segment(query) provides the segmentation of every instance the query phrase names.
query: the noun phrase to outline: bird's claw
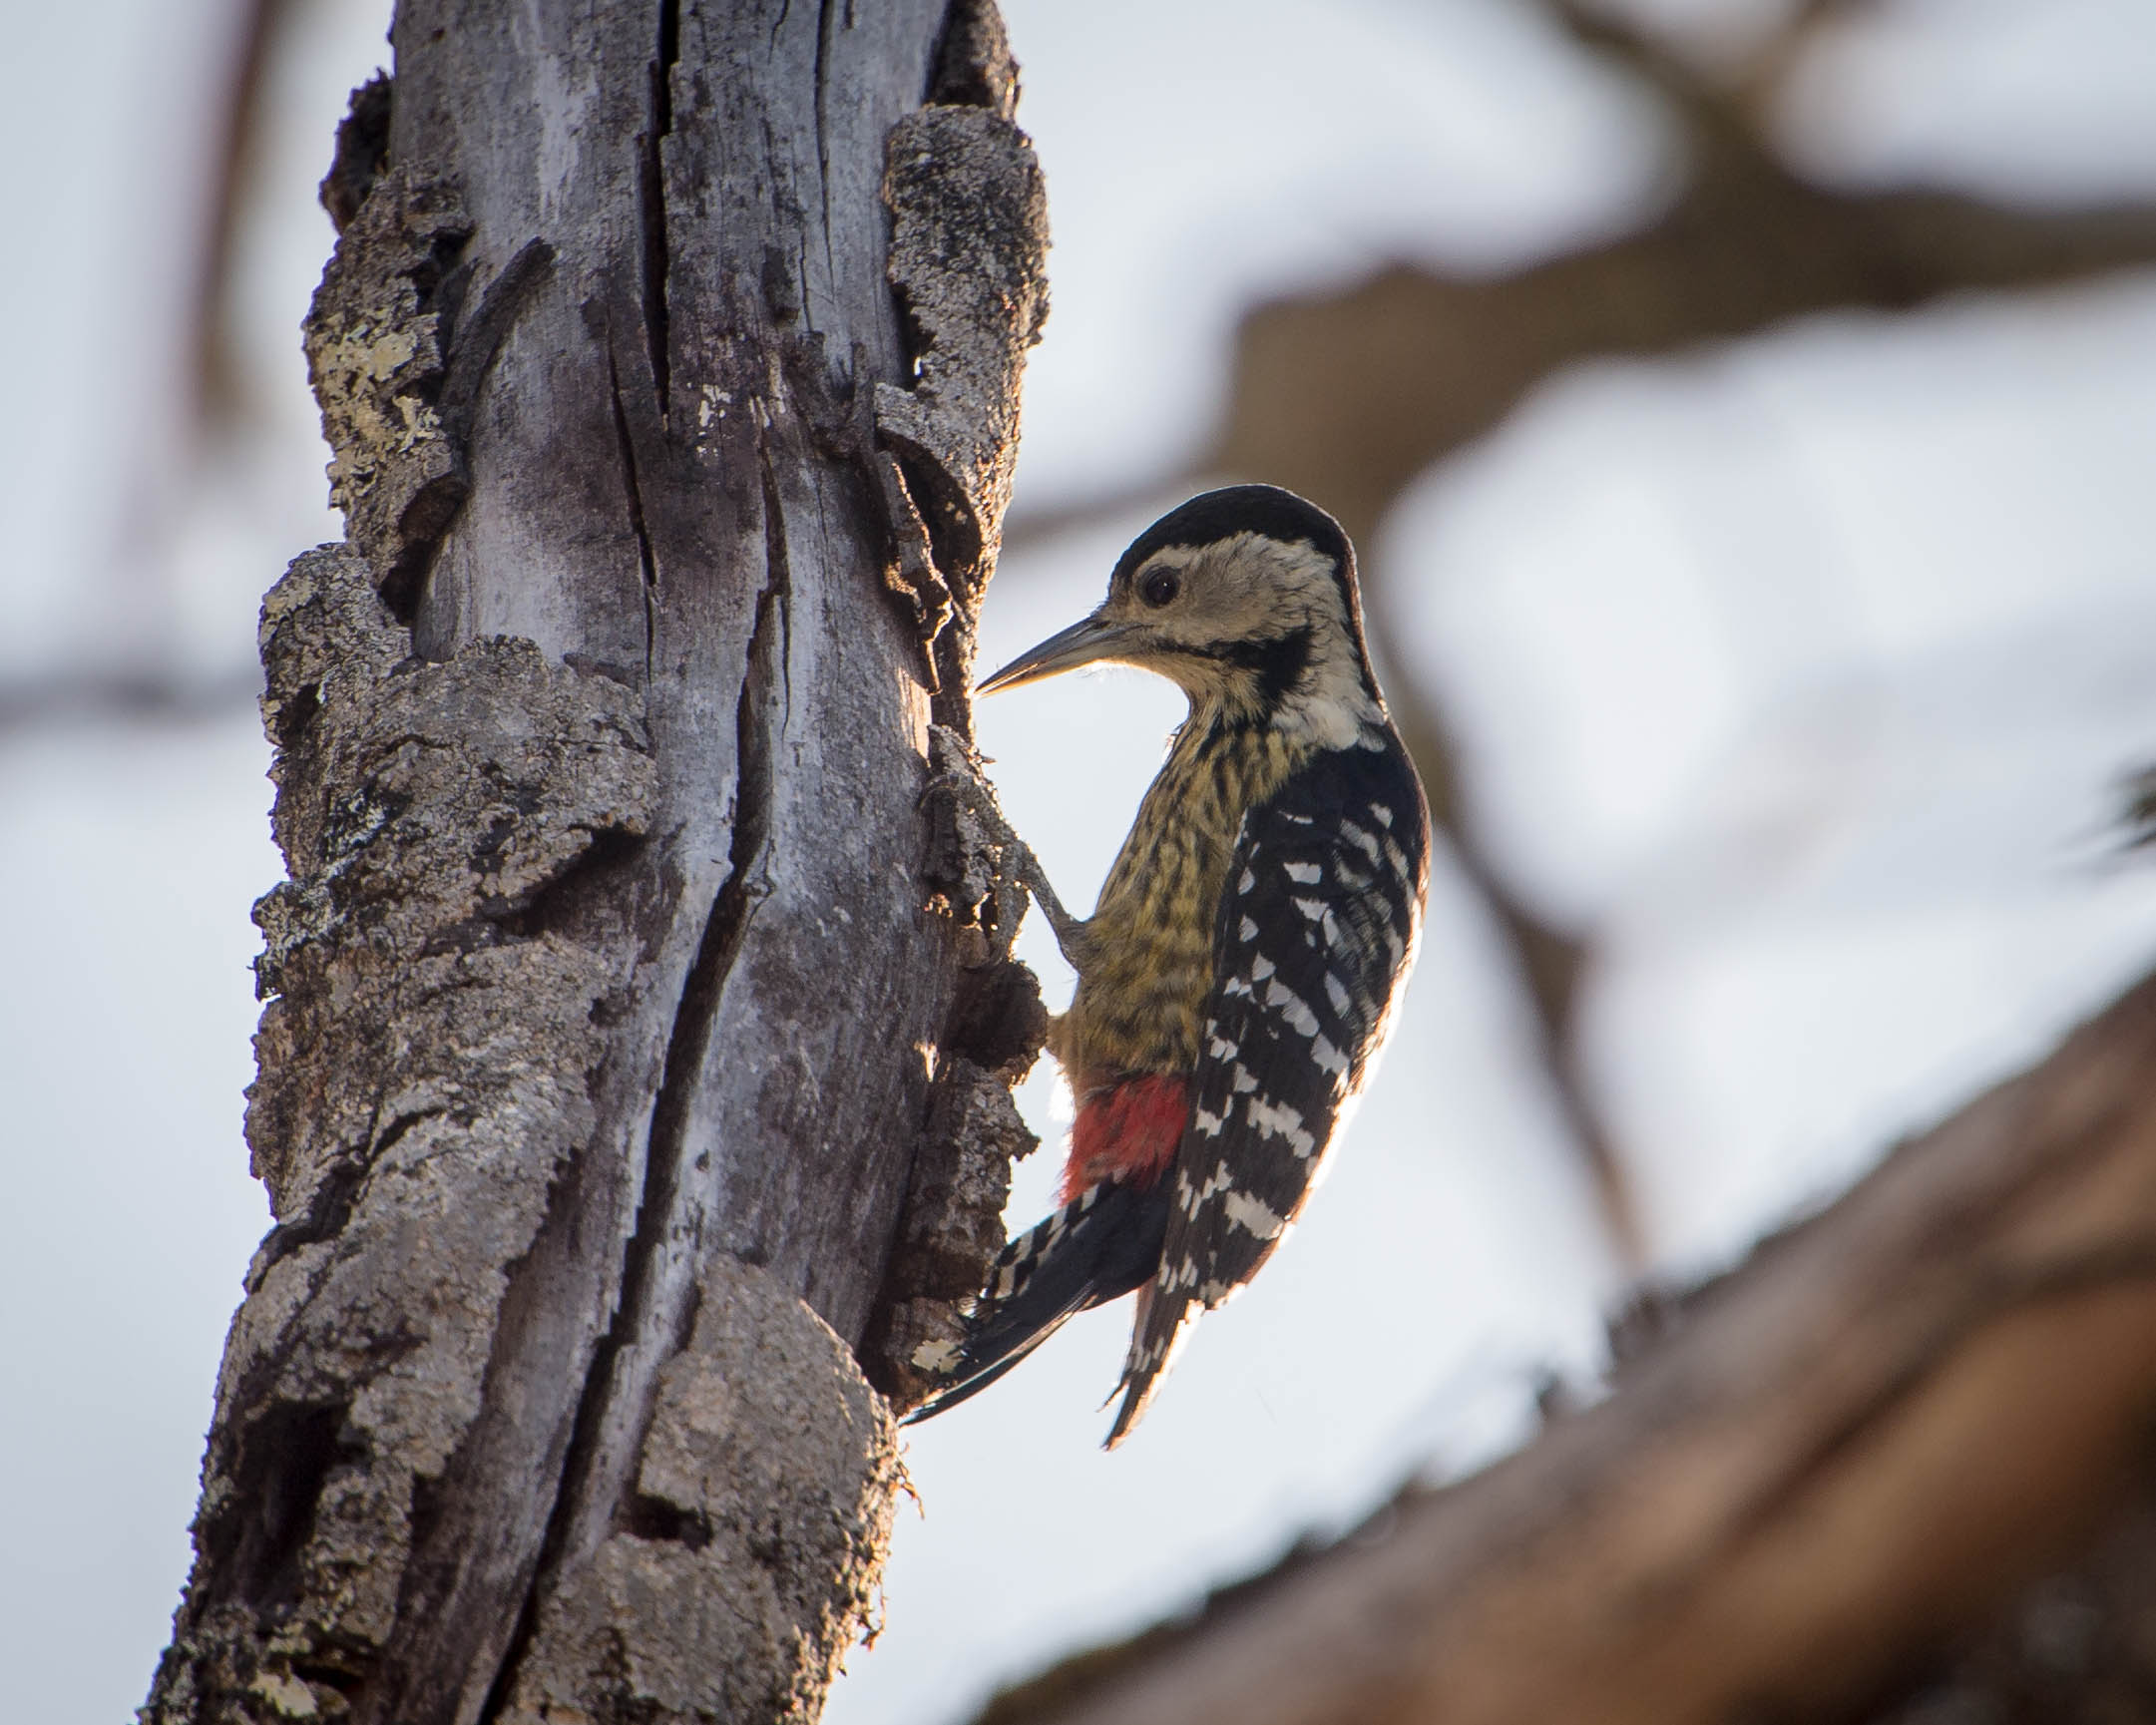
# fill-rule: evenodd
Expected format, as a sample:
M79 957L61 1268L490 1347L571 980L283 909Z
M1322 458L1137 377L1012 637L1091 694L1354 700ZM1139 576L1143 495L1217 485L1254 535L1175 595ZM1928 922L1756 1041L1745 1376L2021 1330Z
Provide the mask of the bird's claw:
M969 743L949 726L930 725L930 776L921 793L923 801L937 791L950 796L977 820L988 843L1001 852L1001 866L997 872L998 922L1015 932L1023 904L1011 907L1015 913L1005 920L1003 893L1008 886L1030 895L1048 921L1066 959L1076 967L1076 946L1084 924L1068 912L1053 888L1035 851L1016 833Z

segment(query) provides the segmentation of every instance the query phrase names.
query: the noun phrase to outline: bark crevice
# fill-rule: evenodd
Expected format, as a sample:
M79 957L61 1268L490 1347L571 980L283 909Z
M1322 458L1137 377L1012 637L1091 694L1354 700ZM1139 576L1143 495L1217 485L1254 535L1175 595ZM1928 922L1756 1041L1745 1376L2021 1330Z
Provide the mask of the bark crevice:
M658 572L649 529L646 518L642 482L634 438L630 429L612 339L608 343L608 367L612 424L620 457L629 522L634 535L643 585L645 632L645 677L647 684L653 672L652 655L655 646L656 613L658 602ZM653 390L662 388L654 375ZM646 328L650 329L648 307Z
M679 56L679 0L659 0L655 49L649 70L649 121L640 140L639 185L643 250L643 321L654 391L661 418L670 408L670 363L667 284L672 255L668 237L668 198L663 149L673 129L672 79Z
M986 937L925 913L917 793L931 701L878 587L881 548L860 504L874 386L899 374L879 185L887 136L919 101L945 9L935 0L871 8L531 6L503 16L405 0L394 23L398 82L366 98L338 187L350 213L306 332L351 544L302 558L264 604L265 728L276 742L277 830L291 877L260 904L264 1009L248 1138L277 1215L230 1336L205 1475L199 1559L146 1715L158 1725L313 1716L352 1725L810 1719L871 1598L898 1472L889 1414L856 1362L932 1081L929 1060ZM1011 437L1028 320L977 331L1002 356L995 436ZM1020 206L1039 185L1028 155L1004 151Z
M619 1303L588 1370L535 1580L481 1721L495 1720L512 1692L544 1602L567 1560L588 1556L592 1542L617 1523L648 1539L652 1512L609 1502L620 1494L616 1480L645 1444L649 1409L624 1406L624 1398L637 1398L671 1354L686 1345L697 1302L670 1320L654 1309L657 1262L683 1221L678 1202L689 1179L708 1166L708 1156L692 1152L688 1130L694 1097L726 987L761 890L756 884L771 827L771 690L783 655L785 580L782 554L758 603L735 719L737 772L726 877L713 901L673 1017L644 1155L645 1184L622 1256ZM650 1354L644 1373L623 1370L634 1349ZM782 547L782 526L768 530Z

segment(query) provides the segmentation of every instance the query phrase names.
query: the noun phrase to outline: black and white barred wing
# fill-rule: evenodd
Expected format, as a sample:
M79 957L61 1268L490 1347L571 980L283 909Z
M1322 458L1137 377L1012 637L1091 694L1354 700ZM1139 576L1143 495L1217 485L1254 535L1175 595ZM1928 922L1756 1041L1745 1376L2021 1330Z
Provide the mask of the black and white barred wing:
M1160 1267L1145 1294L1124 1375L1125 1397L1109 1440L1111 1446L1136 1422L1193 1308L1215 1306L1257 1272L1297 1217L1318 1177L1347 1102L1360 1090L1385 1034L1418 938L1427 868L1428 826L1420 785L1397 742L1383 754L1362 749L1321 756L1246 819L1225 889L1215 943L1215 979L1192 1095L1192 1113L1175 1162Z

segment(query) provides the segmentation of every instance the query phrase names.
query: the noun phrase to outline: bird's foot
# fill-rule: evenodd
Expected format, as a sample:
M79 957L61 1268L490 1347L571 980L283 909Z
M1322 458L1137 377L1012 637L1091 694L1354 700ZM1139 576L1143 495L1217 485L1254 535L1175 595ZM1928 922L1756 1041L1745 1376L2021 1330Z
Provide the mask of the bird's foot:
M948 795L975 819L986 842L1000 852L998 912L1003 923L1000 884L1014 883L1030 895L1048 921L1066 960L1076 968L1078 946L1085 924L1066 909L1031 846L1017 834L1004 812L974 750L958 733L946 726L930 725L930 776L922 797L938 792ZM1004 925L1016 932L1017 915Z

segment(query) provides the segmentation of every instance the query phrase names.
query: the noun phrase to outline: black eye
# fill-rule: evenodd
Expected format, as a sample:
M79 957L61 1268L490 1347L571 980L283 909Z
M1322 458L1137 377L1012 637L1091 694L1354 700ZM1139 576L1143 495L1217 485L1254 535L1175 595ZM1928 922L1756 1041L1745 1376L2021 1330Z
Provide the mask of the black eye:
M1144 576L1139 585L1139 594L1145 604L1156 609L1170 604L1178 595L1180 588L1180 578L1174 570L1163 568L1155 568Z

